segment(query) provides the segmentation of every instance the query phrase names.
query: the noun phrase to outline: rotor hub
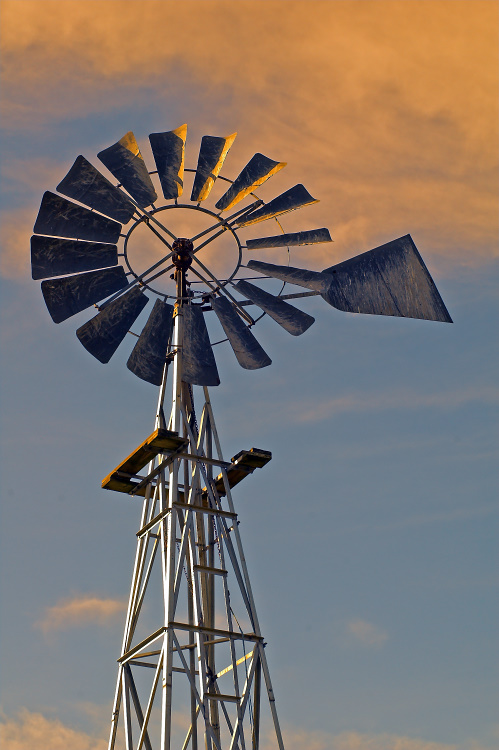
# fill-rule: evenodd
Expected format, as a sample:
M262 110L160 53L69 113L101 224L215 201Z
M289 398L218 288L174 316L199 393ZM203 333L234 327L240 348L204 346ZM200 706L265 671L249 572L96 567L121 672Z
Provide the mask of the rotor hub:
M175 267L180 270L186 270L192 265L192 256L191 254L194 248L191 240L186 238L178 238L173 242L172 249L173 249L172 262Z

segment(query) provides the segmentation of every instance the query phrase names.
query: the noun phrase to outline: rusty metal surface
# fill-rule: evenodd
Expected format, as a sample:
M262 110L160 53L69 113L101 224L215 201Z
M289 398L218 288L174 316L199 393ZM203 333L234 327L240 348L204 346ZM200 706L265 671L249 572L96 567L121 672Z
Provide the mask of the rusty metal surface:
M117 299L82 326L75 332L78 338L87 351L104 364L109 361L128 332L134 322L149 300L139 288L135 287L130 291Z
M38 234L115 244L118 240L121 230L121 224L109 218L100 215L82 206L77 205L47 190L44 194L40 208L34 227L34 232Z
M191 201L203 201L209 196L217 176L218 176L227 154L238 133L234 133L226 138L213 136L204 136L202 137L195 178L191 195Z
M220 384L219 376L204 317L199 306L189 305L182 308L183 321L182 380L188 383L198 385L215 386Z
M302 184L298 184L275 198L265 205L244 216L237 224L242 227L258 223L305 206L319 202L318 199L314 199Z
M328 289L331 282L330 276L324 273L320 273L292 267L276 265L258 261L250 260L247 264L247 268L278 279L307 288L320 293L325 293Z
M114 266L118 263L117 249L116 245L75 241L44 236L32 235L31 240L32 279L41 279Z
M292 233L283 234L275 236L259 238L247 240L246 245L248 250L253 250L267 248L293 246L332 242L329 231L326 227L318 229Z
M141 207L146 207L150 205L158 198L133 132L129 131L116 143L96 154L99 159L116 178Z
M59 193L78 201L124 224L128 223L135 211L133 203L89 162L80 154L66 176L56 188Z
M161 133L153 133L148 135L165 199L174 199L180 197L183 191L184 158L187 125L183 125L175 130Z
M327 302L338 309L348 312L405 317L446 322L453 322L435 285L410 235L406 235L360 255L324 270L331 278L330 286L322 295Z
M271 360L248 328L236 312L234 306L225 298L220 297L211 299L212 306L223 328L231 346L240 365L245 369L252 370L262 368L271 364Z
M313 317L298 309L276 296L271 294L248 282L241 280L234 287L245 297L253 302L271 317L288 332L295 336L301 335L316 321Z
M55 323L61 322L96 303L128 285L126 275L121 265L116 267L97 271L92 271L64 278L50 279L42 282L41 287L43 296L51 317Z
M174 307L158 299L155 303L147 321L133 350L127 362L127 368L138 377L154 385L161 385L167 349L173 329L173 315Z
M267 180L287 164L283 162L277 162L272 160L260 153L256 153L236 178L231 186L216 204L216 208L220 210L227 210L233 207L247 195Z

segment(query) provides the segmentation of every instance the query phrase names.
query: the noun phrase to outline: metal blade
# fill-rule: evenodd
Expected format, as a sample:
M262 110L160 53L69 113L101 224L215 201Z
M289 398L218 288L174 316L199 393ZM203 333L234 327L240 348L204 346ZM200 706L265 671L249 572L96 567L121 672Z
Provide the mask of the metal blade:
M116 300L77 330L76 335L82 344L96 359L105 364L109 361L128 332L131 326L147 303L148 299L141 290L136 287Z
M80 155L75 161L69 172L56 188L59 192L92 208L124 224L128 222L136 210L132 202L117 188L98 171L93 165Z
M282 300L282 299L263 290L258 287L243 280L234 285L240 293L263 310L280 325L292 335L297 336L303 333L315 322L314 318Z
M121 224L81 206L75 204L47 190L44 194L40 208L34 227L34 232L37 234L94 241L114 244L118 240L121 230Z
M184 325L182 355L182 381L192 384L207 386L215 386L221 384L203 313L199 306L189 305L182 308L183 320Z
M149 135L149 138L162 188L165 199L174 199L180 197L183 191L184 160L185 144L187 125L185 124L172 131L161 133L153 133Z
M319 202L319 200L312 197L302 184L298 184L272 200L267 204L245 216L236 222L241 227L257 223L300 208L309 205Z
M271 364L271 360L255 338L249 329L236 312L234 306L224 297L218 297L211 300L212 307L217 315L239 363L245 369L252 370L262 368Z
M96 154L100 160L118 180L139 205L144 208L150 205L158 198L133 132L130 131L116 143Z
M33 235L31 240L32 279L41 279L114 266L118 263L117 249L116 245L85 242Z
M191 196L191 201L203 201L208 197L213 187L215 180L219 173L229 150L236 137L237 133L234 133L226 138L211 136L203 136L201 144L196 173Z
M273 161L260 153L256 153L240 173L231 186L216 204L216 208L220 210L226 210L231 208L257 187L261 185L273 175L284 167L287 163Z
M154 385L161 385L167 349L173 329L173 317L174 307L158 299L155 303L147 322L127 362L127 368L138 377Z
M121 266L97 271L93 271L64 278L52 279L43 281L41 285L42 293L49 312L54 322L59 323L87 308L126 286L127 282L126 274Z
M248 268L289 283L311 289L320 293L325 293L329 288L331 280L328 274L315 272L302 269L285 266L276 265L258 261L250 260L247 264Z
M332 241L328 228L322 228L301 232L284 234L275 236L247 240L246 245L248 250L253 250L265 248L282 247L324 243Z
M453 322L429 273L410 235L407 235L327 269L323 272L329 275L331 280L329 287L322 295L327 302L338 309L349 312L406 317L447 322Z

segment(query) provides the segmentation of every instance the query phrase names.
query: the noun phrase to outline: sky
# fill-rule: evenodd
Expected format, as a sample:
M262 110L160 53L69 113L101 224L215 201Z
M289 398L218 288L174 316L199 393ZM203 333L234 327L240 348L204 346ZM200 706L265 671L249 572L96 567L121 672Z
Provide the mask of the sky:
M498 4L493 0L7 0L0 2L2 139L1 171L2 399L2 684L0 722L5 750L104 750L139 513L132 500L100 489L101 479L152 431L157 389L135 378L124 366L132 346L126 341L106 367L82 349L73 331L90 317L87 311L57 326L50 318L29 266L29 240L44 190L54 190L79 153L99 167L96 154L133 129L150 169L154 169L147 136L188 124L186 167L195 168L201 136L238 134L221 173L232 180L256 151L288 164L257 192L266 201L300 182L321 202L283 217L285 232L328 226L334 243L293 249L290 263L317 271L410 232L455 322L451 324L339 313L314 296L299 304L317 323L298 339L263 318L256 335L274 364L253 373L240 369L226 344L215 348L222 384L211 392L225 455L253 446L273 451L273 462L239 486L234 494L287 750L491 750L499 745L497 651L497 320ZM278 262L278 255L264 250L257 259ZM154 251L143 241L138 261Z

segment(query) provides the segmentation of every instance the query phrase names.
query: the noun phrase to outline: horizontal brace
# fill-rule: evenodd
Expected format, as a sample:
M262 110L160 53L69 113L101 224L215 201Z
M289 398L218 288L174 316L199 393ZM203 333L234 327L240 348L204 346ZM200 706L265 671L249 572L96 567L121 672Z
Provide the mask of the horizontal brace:
M177 502L172 504L176 508L187 510L192 510L196 512L201 512L206 513L210 515L217 515L223 517L237 519L237 514L226 511L221 510L217 508L213 508L202 506L184 503Z
M174 457L181 459L187 459L202 463L218 466L225 468L231 467L230 463L200 455L193 454L189 453L179 453Z
M227 575L227 570L223 569L199 565L194 565L194 570L195 570L216 575Z
M129 665L132 666L148 667L149 668L157 669L157 664L152 663L133 660L128 662Z
M215 645L226 642L229 642L231 639L227 637L223 638L222 638L210 640L205 640L203 645L206 646Z
M205 697L211 700L216 700L224 702L238 702L242 699L238 696L214 693L210 693L206 692Z
M168 627L177 630L184 630L184 631L201 633L215 636L228 637L229 639L244 640L255 642L259 642L263 641L263 638L253 633L243 633L235 631L228 631L224 630L192 625L185 623L173 622L169 623Z
M186 670L183 668L176 667L172 667L172 671L175 672L186 673ZM199 675L199 671L195 671L194 674ZM193 673L189 671L189 675Z

